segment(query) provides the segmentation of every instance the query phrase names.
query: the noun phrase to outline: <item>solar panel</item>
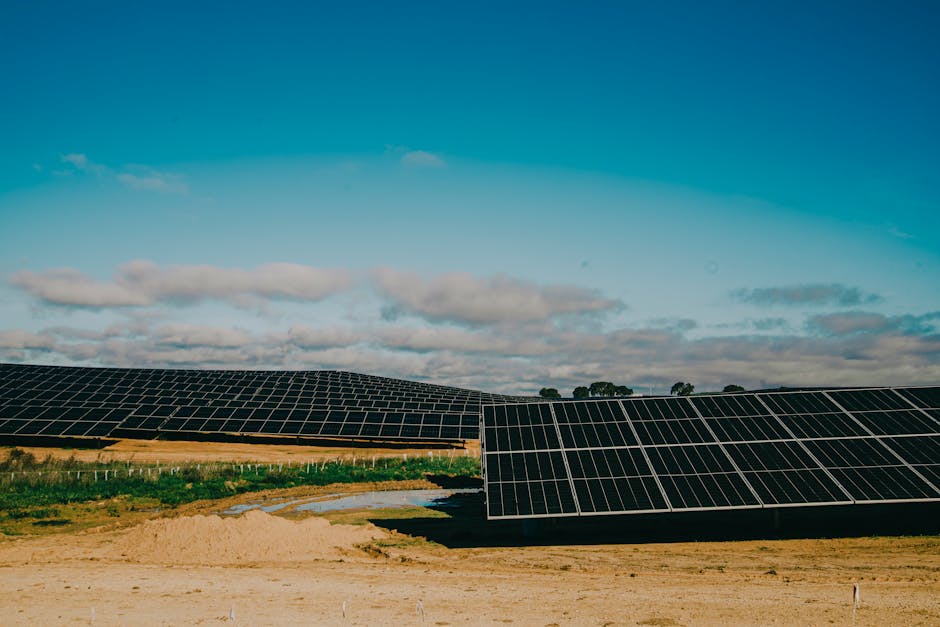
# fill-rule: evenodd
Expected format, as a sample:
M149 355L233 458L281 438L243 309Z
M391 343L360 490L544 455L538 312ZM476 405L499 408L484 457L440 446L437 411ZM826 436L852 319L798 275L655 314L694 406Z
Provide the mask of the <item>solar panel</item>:
M511 405L503 403L484 404L482 435L488 519L564 515L586 515L820 505L940 501L940 387L923 388L884 388L745 393L672 398L566 401ZM551 510L544 499L545 485L571 498L554 500Z
M719 445L700 445L696 446L658 446L647 449L647 453L658 476L664 492L673 509L686 509L690 510L706 508L714 509L735 506L757 506L758 502L753 490L744 479L731 459Z
M0 435L153 438L163 434L212 436L216 435L310 437L317 436L349 439L451 441L478 439L481 402L516 402L522 399L471 390L339 371L220 371L87 368L0 364Z
M900 389L896 391L911 402L914 406L926 409L936 409L940 408L940 387L931 387L927 388L918 388Z

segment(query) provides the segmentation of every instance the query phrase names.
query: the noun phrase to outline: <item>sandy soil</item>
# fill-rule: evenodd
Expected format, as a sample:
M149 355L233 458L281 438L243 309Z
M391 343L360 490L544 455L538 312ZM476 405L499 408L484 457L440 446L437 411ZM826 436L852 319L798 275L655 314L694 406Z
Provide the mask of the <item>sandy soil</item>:
M314 624L522 624L527 625L850 624L852 583L860 582L862 604L858 612L857 625L940 624L940 538L932 537L451 549L375 528L328 525L322 519L288 520L257 512L229 520L200 516L153 521L125 530L18 539L0 544L0 623L8 625L93 624L206 624L235 617L235 623L247 625Z
M226 622L245 625L479 625L506 624L535 625L852 624L852 583L860 583L862 603L857 616L857 625L940 625L940 536L591 545L512 546L452 548L393 530L408 528L404 521L376 521L380 526L329 525L322 518L283 518L256 512L225 520L206 514L220 505L190 504L175 511L176 518L162 518L125 527L0 540L0 624L5 625L175 625ZM292 497L302 496L303 488L292 488ZM256 447L248 459L258 459Z

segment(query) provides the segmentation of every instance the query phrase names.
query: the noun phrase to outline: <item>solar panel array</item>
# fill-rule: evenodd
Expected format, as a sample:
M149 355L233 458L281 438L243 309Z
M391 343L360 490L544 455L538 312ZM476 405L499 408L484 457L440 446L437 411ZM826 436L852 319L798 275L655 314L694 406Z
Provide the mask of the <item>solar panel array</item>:
M381 440L448 441L478 439L481 402L512 402L514 398L457 388L337 371L220 371L93 368L0 364L0 435L75 437L123 437L152 438L162 434L225 434Z
M683 397L483 405L483 446L487 512L489 519L714 510L748 508L940 500L940 387L926 387L732 394Z

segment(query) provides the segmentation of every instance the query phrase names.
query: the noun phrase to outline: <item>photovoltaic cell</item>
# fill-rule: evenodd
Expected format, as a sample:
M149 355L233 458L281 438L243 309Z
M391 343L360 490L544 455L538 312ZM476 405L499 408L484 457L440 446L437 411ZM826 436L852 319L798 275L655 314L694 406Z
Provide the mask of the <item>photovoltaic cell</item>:
M773 416L749 416L751 417L742 417L708 418L706 422L716 434L718 441L723 442L743 442L787 439L792 437L781 422Z
M862 436L869 435L868 431L848 414L842 413L820 413L816 414L785 414L778 416L786 427L799 438L828 438L844 436Z
M910 405L904 398L887 389L873 389L871 390L834 391L826 393L840 406L848 412L863 411L909 409Z
M910 464L912 468L936 489L940 489L940 435L928 436L887 438L883 439L884 443L899 454Z
M925 413L915 410L893 410L895 411L852 412L853 416L875 435L931 434L940 431L940 422Z
M573 514L577 512L561 451L525 453L486 453L488 516L495 517L524 515L529 516Z
M757 398L764 403L776 414L810 414L840 412L840 408L822 393L794 392L771 394L757 394Z
M635 512L654 511L662 511L668 508L661 491L652 476L635 477L597 478L575 480L575 489L582 514L593 514L629 511Z
M749 507L758 506L759 502L741 474L733 472L725 473L681 475L660 475L660 482L674 510L716 509L734 507Z
M760 499L766 505L788 505L822 503L851 503L850 499L824 471L811 469L796 469L792 470L744 472L744 476L757 492Z
M708 429L704 421L697 418L692 419L670 420L646 420L632 422L640 442L645 445L707 443L716 441L715 437Z
M940 387L930 387L926 388L917 388L899 389L898 392L916 406L925 409L940 409Z

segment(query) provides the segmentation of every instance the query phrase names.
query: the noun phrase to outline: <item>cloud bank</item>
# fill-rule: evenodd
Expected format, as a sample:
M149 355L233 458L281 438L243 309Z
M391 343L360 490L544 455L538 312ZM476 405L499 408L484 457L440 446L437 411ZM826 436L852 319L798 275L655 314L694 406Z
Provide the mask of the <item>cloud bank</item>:
M223 326L180 324L117 327L97 336L63 328L51 328L35 333L0 331L0 360L137 367L343 369L512 393L533 393L547 384L569 393L574 386L597 380L615 380L645 391L648 385L663 394L675 380L693 381L700 390L717 389L733 382L751 388L782 386L925 384L940 381L940 336L931 325L940 319L940 311L913 319L888 317L877 329L864 331L840 327L838 334L716 337L691 340L675 330L621 328L600 332L485 327L474 330L445 327L419 328L395 324L369 329L346 326L292 326L285 332L255 332Z
M90 174L105 179L111 179L132 190L184 195L188 194L189 188L182 175L161 171L145 165L131 164L120 166L116 168L92 161L83 153L69 153L61 156L61 162L69 168L60 173L65 174L71 174L75 173Z
M837 283L829 284L811 284L747 289L741 288L731 292L732 299L744 303L760 306L814 306L833 305L845 307L877 303L883 300L879 295L865 292L857 287L852 287Z
M702 391L734 383L748 387L907 384L926 384L940 382L940 311L896 315L854 306L837 312L813 308L871 301L877 297L858 288L832 284L739 290L744 304L803 304L807 311L785 317L752 318L743 313L727 324L711 325L684 316L630 320L624 303L586 286L546 285L504 275L481 277L462 272L427 277L386 267L364 272L276 262L246 269L201 265L162 266L138 259L119 266L110 280L98 280L76 269L16 272L9 284L31 297L40 317L61 318L43 329L0 329L0 360L138 367L342 369L511 393L534 393L545 385L569 392L574 386L604 379L663 393L677 380L691 381ZM194 319L194 306L207 302L235 306L231 324ZM294 317L266 317L244 310L244 306L279 304ZM71 326L73 320L100 320L98 327Z
M489 324L501 322L520 322L546 320L560 315L596 313L618 310L624 306L620 301L605 298L596 291L576 286L555 285L543 286L530 282L501 275L485 278L479 278L466 273L448 273L427 280L411 273L401 272L388 268L378 268L372 273L375 287L392 303L393 311L411 313L432 321L447 320L472 324Z
M302 301L316 301L349 288L352 274L346 270L321 268L289 263L269 263L250 270L224 268L207 265L189 265L161 267L149 261L137 260L121 265L111 281L96 281L77 270L68 268L41 272L19 271L10 278L10 283L48 304L63 306L96 308L145 306L160 303L184 303L216 299L238 304L250 304L255 299L284 299Z

